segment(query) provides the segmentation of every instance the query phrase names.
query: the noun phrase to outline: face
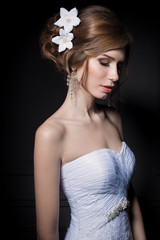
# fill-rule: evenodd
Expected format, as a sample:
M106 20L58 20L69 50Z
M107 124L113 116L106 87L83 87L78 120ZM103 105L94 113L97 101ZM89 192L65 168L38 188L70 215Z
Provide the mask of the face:
M125 59L125 51L122 49L116 49L118 50L114 50L108 51L103 54L98 56L99 57L91 58L89 59L88 68L88 77L86 82L86 86L88 90L93 97L101 99L105 99L107 96L112 90L115 84L115 82L119 80L119 77L120 69ZM77 76L79 80L82 73L84 69L79 69L77 72Z

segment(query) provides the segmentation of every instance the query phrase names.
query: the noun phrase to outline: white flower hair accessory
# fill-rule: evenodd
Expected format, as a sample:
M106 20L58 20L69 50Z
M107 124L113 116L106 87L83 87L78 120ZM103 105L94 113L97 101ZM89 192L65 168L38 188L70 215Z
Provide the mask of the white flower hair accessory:
M58 45L59 45L58 51L61 52L66 50L67 49L65 48L70 49L73 47L73 43L71 42L74 37L75 36L71 33L67 33L64 29L60 29L59 33L60 35L61 36L57 36L53 38L52 37L52 42Z
M78 14L78 10L75 8L74 8L69 11L64 8L60 8L60 19L53 24L59 26L59 27L63 27L65 28L60 29L59 34L60 35L52 38L52 42L58 45L59 45L58 52L62 52L66 50L66 48L70 50L73 46L72 39L73 41L74 35L70 32L73 30L73 26L77 26L80 24L81 20L77 17Z
M64 27L64 30L67 32L71 32L73 28L73 26L78 26L80 24L81 20L77 17L78 13L78 10L75 8L74 8L69 11L68 11L64 8L60 8L60 17L61 17L58 21L57 20L54 24L60 27Z

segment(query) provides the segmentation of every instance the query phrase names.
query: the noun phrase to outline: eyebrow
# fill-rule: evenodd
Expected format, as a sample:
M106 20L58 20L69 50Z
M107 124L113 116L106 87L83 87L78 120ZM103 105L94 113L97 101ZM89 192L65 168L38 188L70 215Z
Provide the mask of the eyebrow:
M112 57L104 53L104 54L101 55L104 56L113 61L116 59ZM125 57L124 59L119 61L120 62L125 62Z
M102 54L102 56L104 56L112 60L114 60L116 59L112 57L107 55L108 54Z

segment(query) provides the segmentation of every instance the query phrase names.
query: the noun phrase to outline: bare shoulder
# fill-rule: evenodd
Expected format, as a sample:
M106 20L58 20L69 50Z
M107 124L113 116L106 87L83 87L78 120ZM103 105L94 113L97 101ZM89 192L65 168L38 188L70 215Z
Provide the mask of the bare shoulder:
M42 125L40 125L36 131L36 137L46 139L47 141L47 139L52 141L53 139L54 141L59 139L60 141L63 137L64 133L64 128L63 124L60 123L62 122L55 120L57 119L51 118L47 119Z
M42 159L55 159L59 162L61 159L63 146L63 142L65 131L64 125L59 121L57 120L52 117L48 119L37 129L35 136L35 157L38 156L38 159L41 159L43 154L43 156L46 156Z

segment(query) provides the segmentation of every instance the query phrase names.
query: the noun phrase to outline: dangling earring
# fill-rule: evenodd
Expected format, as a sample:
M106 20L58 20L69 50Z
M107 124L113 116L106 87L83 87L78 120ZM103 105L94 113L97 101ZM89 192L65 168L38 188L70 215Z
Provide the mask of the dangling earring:
M67 76L67 85L69 88L71 97L71 101L73 98L73 94L75 94L77 89L78 81L77 77L76 72L77 71L73 70L70 75Z

